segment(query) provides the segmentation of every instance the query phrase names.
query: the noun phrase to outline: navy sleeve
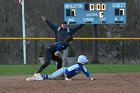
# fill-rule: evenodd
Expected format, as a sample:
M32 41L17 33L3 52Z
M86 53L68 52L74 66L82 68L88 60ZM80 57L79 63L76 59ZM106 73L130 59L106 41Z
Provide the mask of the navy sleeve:
M57 32L58 26L55 25L49 21L46 21L49 27L56 33Z
M76 34L76 30L77 31L85 25L83 24L82 24L78 26L73 28L70 28L70 32L72 36L75 32Z
M58 44L56 48L56 52L57 51L61 52L62 50L62 44Z
M84 66L83 65L82 72L88 77L90 77L90 74Z

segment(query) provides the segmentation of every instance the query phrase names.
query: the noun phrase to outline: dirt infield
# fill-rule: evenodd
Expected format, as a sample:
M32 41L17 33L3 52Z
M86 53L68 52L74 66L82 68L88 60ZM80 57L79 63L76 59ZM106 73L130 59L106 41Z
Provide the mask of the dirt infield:
M140 93L140 73L113 73L115 74L109 73L106 73L102 74L93 74L91 75L97 79L94 81L92 81L87 78L82 74L78 75L72 79L74 80L72 81L56 80L52 80L34 81L28 81L24 80L29 76L0 76L0 93Z

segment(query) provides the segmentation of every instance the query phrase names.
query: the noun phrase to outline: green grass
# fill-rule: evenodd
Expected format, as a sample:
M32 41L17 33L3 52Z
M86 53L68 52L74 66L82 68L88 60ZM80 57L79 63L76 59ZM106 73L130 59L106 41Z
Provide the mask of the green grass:
M10 75L28 75L33 74L37 71L40 66L41 65L0 65L0 76L4 76L7 75L5 76ZM56 69L55 65L49 65L51 66L47 66L49 67L45 69L44 73L51 73L56 70Z
M86 66L89 72L92 73L116 73L131 72L140 72L140 64L123 64L125 65L119 64L104 64L94 65L95 64Z
M86 66L87 70L91 73L116 73L131 72L140 72L140 64L130 64L120 65L116 64L118 65L114 64L100 64L96 65L94 64L90 64ZM0 65L0 76L15 75L31 75L35 73L39 67L41 65ZM47 73L49 74L55 71L56 70L56 66L55 65L51 65L43 71L43 73Z

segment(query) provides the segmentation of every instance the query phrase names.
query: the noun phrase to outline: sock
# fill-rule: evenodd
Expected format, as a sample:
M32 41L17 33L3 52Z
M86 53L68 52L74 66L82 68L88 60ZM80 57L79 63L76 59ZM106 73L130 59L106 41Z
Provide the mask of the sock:
M45 75L42 75L43 79L48 79L48 75L47 74L43 74Z

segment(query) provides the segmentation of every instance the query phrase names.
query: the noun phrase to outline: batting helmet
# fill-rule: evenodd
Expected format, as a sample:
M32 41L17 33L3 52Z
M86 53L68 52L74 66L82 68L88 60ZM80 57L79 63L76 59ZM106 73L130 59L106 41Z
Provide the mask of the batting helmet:
M84 65L85 63L86 65L88 61L86 56L82 55L81 54L78 58L78 63L80 63Z

